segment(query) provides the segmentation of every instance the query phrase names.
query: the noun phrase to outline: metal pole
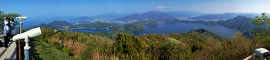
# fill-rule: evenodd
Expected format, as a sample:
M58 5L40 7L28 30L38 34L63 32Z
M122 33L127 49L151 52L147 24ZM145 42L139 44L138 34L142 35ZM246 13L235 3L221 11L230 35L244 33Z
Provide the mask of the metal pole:
M21 49L20 44L20 40L18 40L18 42L19 46L18 44L19 53L18 51L19 55L19 60L21 60L22 56L21 58ZM20 35L22 32L22 19L20 19Z
M20 46L21 48L20 44L21 44L20 40L18 40L19 42L19 60L21 60L22 57L21 56L22 53L20 52L21 50ZM20 19L20 34L22 34L22 20L24 19ZM25 55L27 53L27 52L28 51L24 50ZM27 39L28 41L28 37L26 37L25 40ZM26 55L25 56L25 60L26 59ZM28 54L28 56L29 56L29 55Z
M22 18L20 21L20 35L22 32Z
M18 40L19 41L19 60L21 60L22 57L21 57L21 52L20 51L21 51L21 48L20 48L21 46L20 46L20 43L21 43L20 40ZM22 19L20 19L20 34L22 34ZM28 38L25 38L25 39L28 39ZM26 52L23 52L26 53ZM26 57L26 54L25 57ZM25 51L25 50L24 51Z
M16 59L21 60L21 49L20 44L20 40L17 40L18 46L17 44L18 48L17 46L18 50L18 58Z
M30 51L29 53L31 47L29 46L28 41L29 43L28 37L29 36L25 37L25 44L24 51L25 59L23 60L29 60L29 55Z
M249 56L242 60L249 60L253 58L253 60L255 60L255 56L256 54L254 52L253 54Z

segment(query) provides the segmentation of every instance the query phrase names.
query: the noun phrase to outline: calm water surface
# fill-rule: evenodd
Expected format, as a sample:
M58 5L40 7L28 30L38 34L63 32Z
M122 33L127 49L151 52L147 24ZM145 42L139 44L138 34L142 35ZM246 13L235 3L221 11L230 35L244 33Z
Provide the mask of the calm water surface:
M163 34L178 33L187 33L191 30L195 29L204 28L213 32L216 33L216 34L229 39L230 37L234 36L234 35L237 31L234 30L223 26L217 25L206 25L202 23L183 23L167 24L163 24L166 22L158 22L159 25L155 27L149 27L145 26L145 30L137 32L134 32L134 35L139 36L139 35L148 34Z

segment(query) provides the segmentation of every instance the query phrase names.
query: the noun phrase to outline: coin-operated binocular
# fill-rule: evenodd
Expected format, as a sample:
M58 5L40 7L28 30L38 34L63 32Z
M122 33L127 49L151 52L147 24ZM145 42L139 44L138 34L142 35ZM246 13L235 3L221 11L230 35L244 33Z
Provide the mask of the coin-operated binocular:
M267 49L263 48L257 48L259 49L255 49L254 54L251 55L244 59L242 60L248 60L252 58L255 59L255 55L260 56L260 59L258 60L265 60L270 58L270 53Z
M270 53L267 49L263 48L257 48L259 49L255 49L255 51L254 51L257 56L260 56L260 60L262 60L270 58Z
M20 34L14 35L12 38L13 41L22 40L20 39L25 39L25 47L24 48L25 60L29 60L29 51L31 47L30 47L28 43L29 41L28 37L29 38L31 38L41 35L41 31L40 27L39 27L32 29Z

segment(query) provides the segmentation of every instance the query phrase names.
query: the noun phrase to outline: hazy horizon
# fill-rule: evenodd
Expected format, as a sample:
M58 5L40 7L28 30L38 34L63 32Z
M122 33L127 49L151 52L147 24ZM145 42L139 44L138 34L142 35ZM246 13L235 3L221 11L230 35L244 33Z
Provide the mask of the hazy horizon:
M0 10L4 11L6 13L17 13L22 14L22 16L34 17L43 16L92 16L109 13L118 13L139 12L143 12L155 10L162 11L193 11L205 13L256 13L269 12L270 8L266 8L270 6L270 1L264 0L236 0L238 1L230 0L203 0L205 1L197 0L187 0L189 1L183 0L172 0L168 1L162 0L146 0L148 1L139 0L133 1L135 0L116 0L112 1L108 0L94 1L93 0L89 1L81 0L77 1L69 0L61 0L53 1L55 0L41 1L30 0L24 1L4 0L0 5Z

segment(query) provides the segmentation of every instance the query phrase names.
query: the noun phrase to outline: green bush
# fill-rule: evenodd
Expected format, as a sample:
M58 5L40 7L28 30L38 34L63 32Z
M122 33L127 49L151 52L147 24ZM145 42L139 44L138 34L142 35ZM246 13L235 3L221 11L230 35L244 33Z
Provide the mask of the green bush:
M53 42L53 44L52 45L57 48L60 49L62 48L60 43L58 42Z
M61 49L63 50L62 51L68 54L70 54L70 50L66 47L65 47Z
M141 58L141 57L140 55L143 49L143 45L142 41L133 35L132 36L127 34L119 33L117 36L117 37L114 44L113 45L113 49L115 54L119 56L121 58L133 59L136 60Z

